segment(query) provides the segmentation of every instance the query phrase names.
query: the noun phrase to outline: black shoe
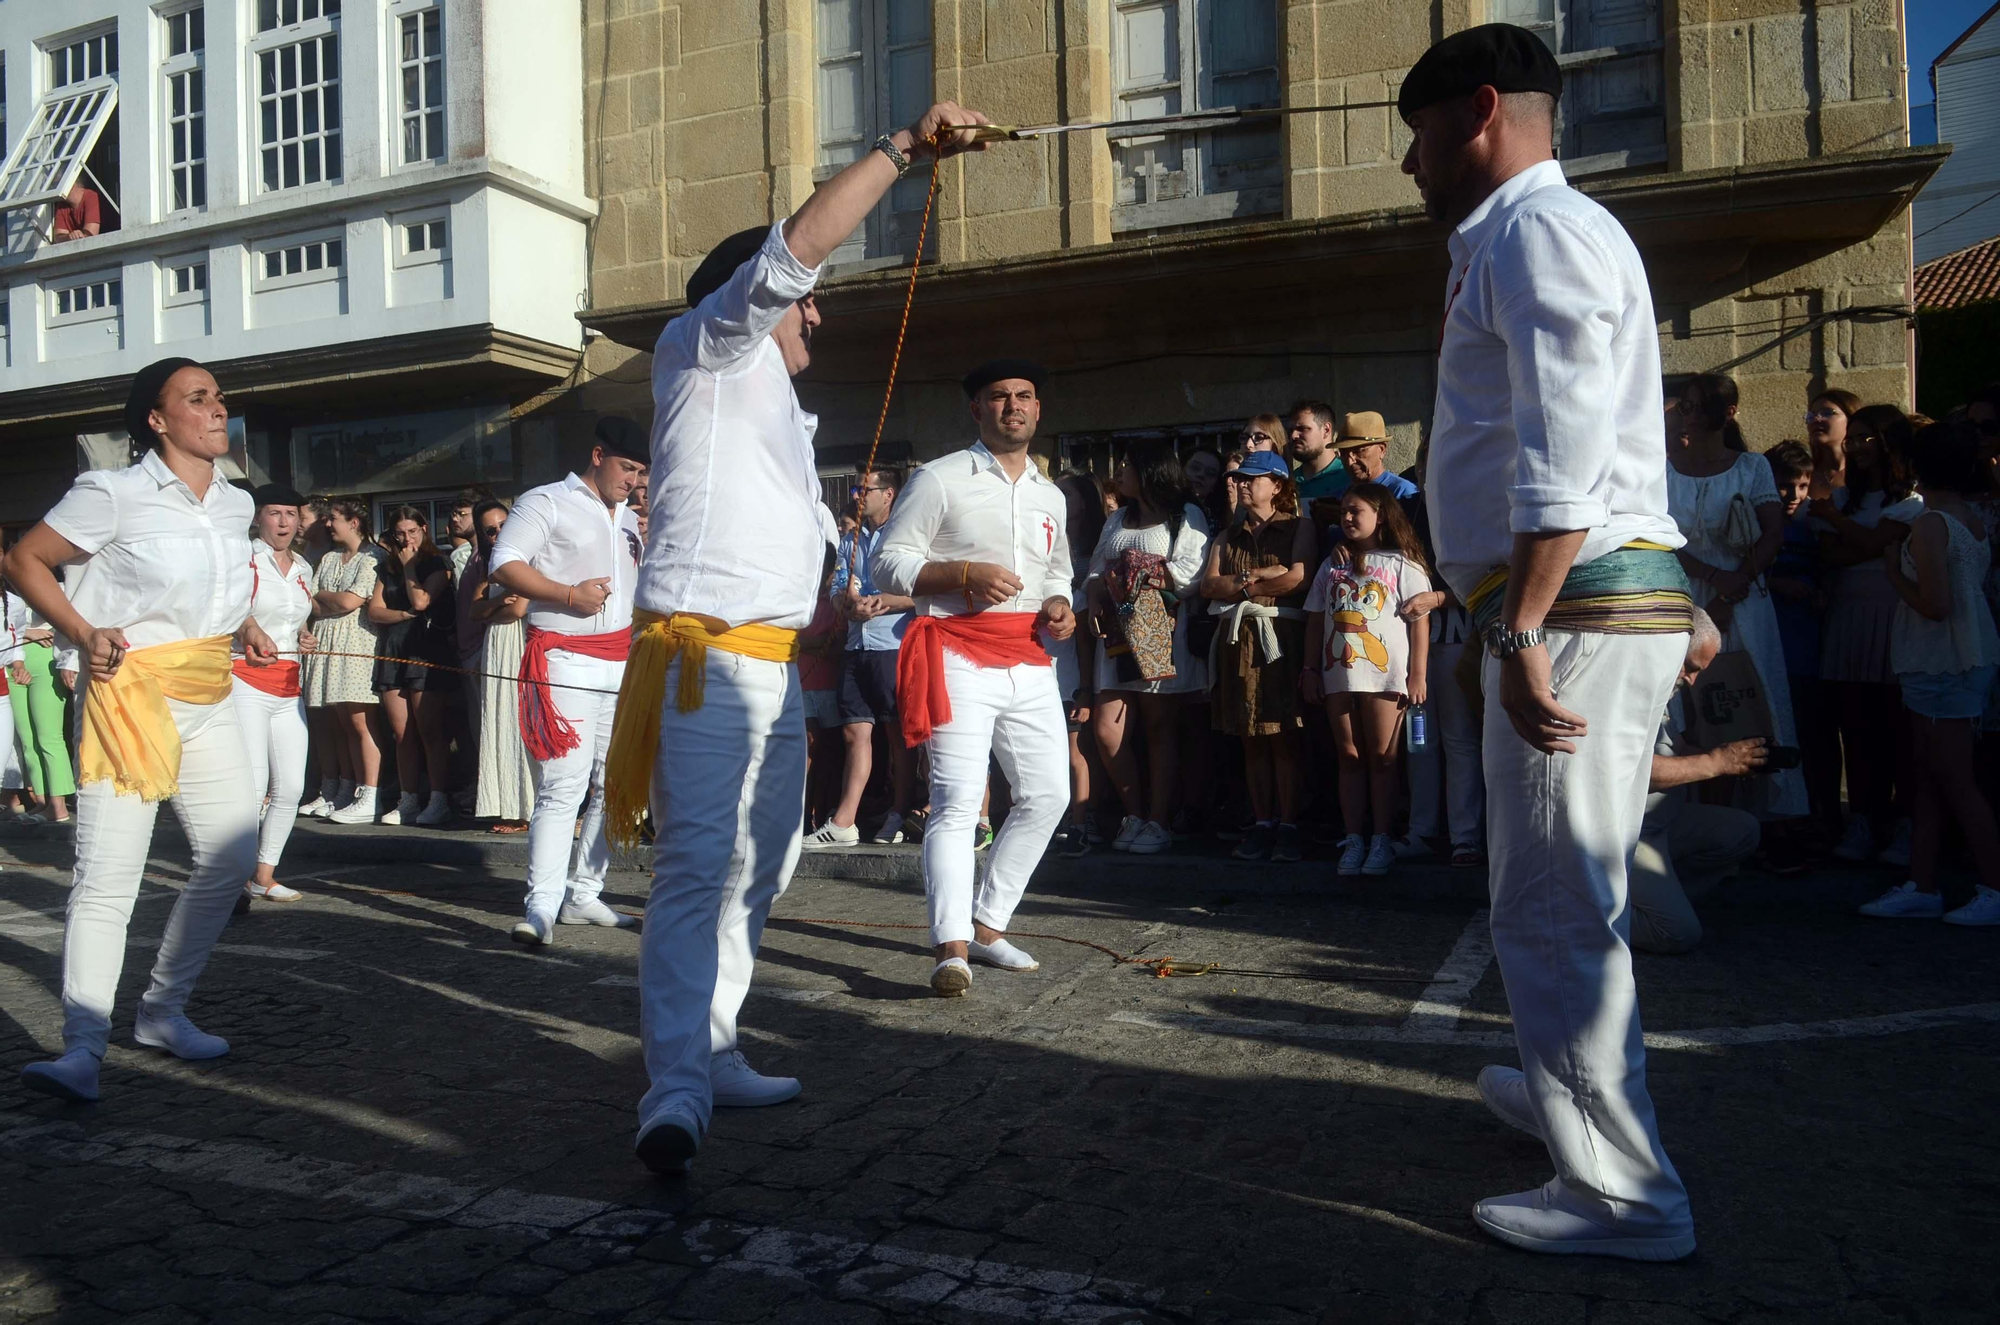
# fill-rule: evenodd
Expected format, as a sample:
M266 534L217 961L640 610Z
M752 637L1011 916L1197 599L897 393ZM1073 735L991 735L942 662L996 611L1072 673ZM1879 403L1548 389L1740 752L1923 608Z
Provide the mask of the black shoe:
M1080 857L1088 854L1091 850L1087 833L1082 825L1064 825L1054 836L1052 846L1057 853L1069 857Z
M1292 824L1281 823L1276 826L1270 858L1273 862L1282 863L1298 862L1301 858L1301 833L1298 827Z
M1264 859L1271 854L1275 831L1274 827L1254 822L1243 830L1241 840L1232 853L1233 858L1246 861Z
M680 1177L686 1173L698 1148L698 1140L690 1130L677 1121L663 1120L650 1126L639 1138L634 1153L653 1173L666 1177Z

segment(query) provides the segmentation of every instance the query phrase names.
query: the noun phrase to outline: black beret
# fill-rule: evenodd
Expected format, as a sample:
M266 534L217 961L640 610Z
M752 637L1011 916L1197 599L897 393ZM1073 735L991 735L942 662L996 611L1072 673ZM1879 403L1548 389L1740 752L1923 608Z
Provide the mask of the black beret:
M739 231L719 243L703 260L687 283L685 296L687 307L692 309L725 284L736 271L758 253L770 232L770 226L760 226Z
M1490 23L1461 31L1432 45L1411 70L1398 92L1397 111L1406 121L1418 110L1445 100L1470 94L1482 86L1491 85L1500 93L1541 92L1560 99L1563 78L1554 53L1529 30L1506 23Z
M605 415L598 420L595 430L596 443L608 453L644 464L650 464L651 455L648 433L632 420L621 416Z
M252 495L256 508L260 510L270 505L301 507L305 504L305 498L290 486L273 483L268 483L255 488Z
M962 379L962 387L969 399L981 389L997 381L1016 379L1029 381L1040 393L1047 371L1036 363L1022 359L996 359L982 364Z
M153 448L159 444L157 436L150 426L149 415L158 406L166 384L174 374L184 368L203 368L202 364L189 358L171 357L156 361L140 370L133 378L124 411L124 419L128 433L134 444L142 448Z

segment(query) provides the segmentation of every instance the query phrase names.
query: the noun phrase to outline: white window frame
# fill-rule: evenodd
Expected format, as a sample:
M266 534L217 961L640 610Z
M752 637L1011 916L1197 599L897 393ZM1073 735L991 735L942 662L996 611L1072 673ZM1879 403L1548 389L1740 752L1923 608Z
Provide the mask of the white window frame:
M1127 177L1128 164L1145 162L1154 148L1171 143L1178 147L1180 166L1174 171L1162 160L1135 188L1134 200L1121 203L1114 192L1111 220L1114 232L1228 219L1282 216L1284 163L1275 120L1236 128L1186 130L1173 133L1136 133L1113 128L1106 134L1114 155L1114 184ZM1265 66L1217 72L1211 18L1214 0L1111 0L1114 120L1221 108L1213 88L1218 77L1249 77L1264 71ZM1172 8L1172 77L1145 83L1125 81L1125 17ZM1263 134L1273 141L1267 180L1250 179L1223 188L1217 176L1237 166L1218 160L1217 143L1244 139ZM1284 3L1271 0L1274 104L1281 104ZM1178 196L1160 197L1163 186L1179 176ZM1259 158L1242 172L1253 177L1265 172Z
M395 170L411 170L437 166L448 160L451 128L448 55L445 7L441 0L412 0L391 7L385 27L391 44L390 114L387 118L390 132L389 157ZM415 62L404 59L402 47L403 25L407 19L417 22L420 42L425 15L437 15L439 48L434 60L438 71L438 102L435 108L425 105L412 112L406 108L404 81L407 72L413 65L418 72L420 100L423 93L423 70L434 58L421 52ZM405 156L407 132L414 122L423 138L429 139L428 119L434 115L438 118L437 142L424 144L431 152L412 159Z
M255 10L249 15L251 28L257 32L279 31L323 18L339 16L342 0L252 0ZM265 28L263 15L267 7L275 12L275 20L269 28Z
M390 216L393 267L400 269L441 264L451 261L452 246L450 217L446 209L398 214ZM411 250L409 230L421 226L425 231L425 247ZM435 248L430 245L433 239L442 240Z
M25 133L14 145L0 169L0 214L19 208L61 202L84 172L87 159L118 106L118 85L115 78L107 77L48 91L38 102Z
M342 46L338 11L256 33L246 44L246 90L248 149L256 195L263 196L344 183L351 154L344 96L347 85L347 62ZM269 55L280 80L286 51L315 43L320 109L319 127L310 136L304 130L305 102L301 83L287 90L280 83L276 95L267 97L263 78L263 59ZM331 83L330 99L339 123L329 134L323 109L328 103L324 58L331 48L339 65ZM299 149L299 181L293 185L284 182L284 149L288 144ZM284 134L283 98L299 95L299 118L292 135ZM310 143L320 154L321 174L317 180L306 179L304 148ZM325 171L327 137L339 138L336 159L341 172L329 176ZM267 185L265 154L268 145L278 151L278 183ZM264 136L265 103L272 103L276 137L269 145ZM303 57L302 50L292 56L295 66ZM297 0L299 4L327 2L323 0Z
M162 309L207 303L210 268L210 257L206 250L163 257L158 262L160 281L160 301ZM199 282L183 292L175 288L177 273L191 269L199 273L195 279Z
M205 5L199 2L158 11L162 31L161 93L162 213L167 215L207 210L208 127L206 108L205 27ZM169 26L174 19L186 17L191 25L196 15L201 15L204 32L203 44L179 55L170 54ZM177 164L174 160L174 130L177 124L186 124L189 141L187 161ZM182 79L191 90L187 111L178 117L173 113L175 81ZM175 206L176 171L188 171L188 202ZM201 136L201 151L196 155L191 142L198 128Z
M39 43L39 53L49 61L46 86L51 92L104 78L116 81L119 62L117 25L113 22L99 24ZM68 52L82 49L83 69L74 76L66 68L59 82L55 61L61 56L67 64ZM91 69L93 45L96 49L96 70Z
M821 0L813 0L814 110L816 129L815 182L824 181L867 153L878 138L909 126L935 98L935 18L929 0L905 0L925 17L922 39L892 42L891 5L898 0L847 0L860 14L859 46L831 48L832 34L822 23ZM929 181L927 166L897 182L850 239L830 256L829 263L840 266L872 259L891 265L913 253ZM856 134L830 139L822 130L828 104L826 77L834 67L857 67L863 95L862 121ZM891 67L898 56L923 58L930 71L930 93L919 107L894 107Z
M43 287L45 302L45 325L51 329L120 318L123 312L123 271L119 268L110 268L84 274L54 278ZM105 302L65 312L57 312L60 295L80 290L94 291L100 286L105 288Z
M252 287L256 293L345 280L350 251L344 226L270 237L253 241L251 245ZM267 254L293 249L310 250L316 247L321 250L322 263L316 267L302 265L311 261L310 252L301 252L301 271L267 275ZM338 264L324 262L324 247L327 243L340 245Z

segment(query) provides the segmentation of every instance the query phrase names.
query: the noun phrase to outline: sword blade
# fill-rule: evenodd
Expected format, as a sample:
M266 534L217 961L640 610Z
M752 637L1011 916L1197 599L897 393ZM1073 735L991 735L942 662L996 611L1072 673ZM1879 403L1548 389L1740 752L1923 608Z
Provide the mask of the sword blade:
M1188 132L1206 129L1234 127L1253 119L1395 107L1395 101L1373 101L1298 107L1272 107L1213 110L1103 122L1030 126L980 125L975 141L1024 141L1090 131L1104 131L1111 140L1154 136L1169 132Z

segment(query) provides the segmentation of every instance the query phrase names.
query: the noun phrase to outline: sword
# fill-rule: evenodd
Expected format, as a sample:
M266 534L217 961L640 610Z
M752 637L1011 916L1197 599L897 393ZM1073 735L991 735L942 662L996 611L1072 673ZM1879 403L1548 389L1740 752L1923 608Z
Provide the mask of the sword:
M986 125L974 126L976 142L1026 141L1088 131L1103 130L1110 140L1153 136L1175 130L1187 131L1234 127L1255 119L1274 119L1286 116L1396 107L1396 101L1386 100L1318 106L1268 107L1202 111L1104 122L1034 126Z

